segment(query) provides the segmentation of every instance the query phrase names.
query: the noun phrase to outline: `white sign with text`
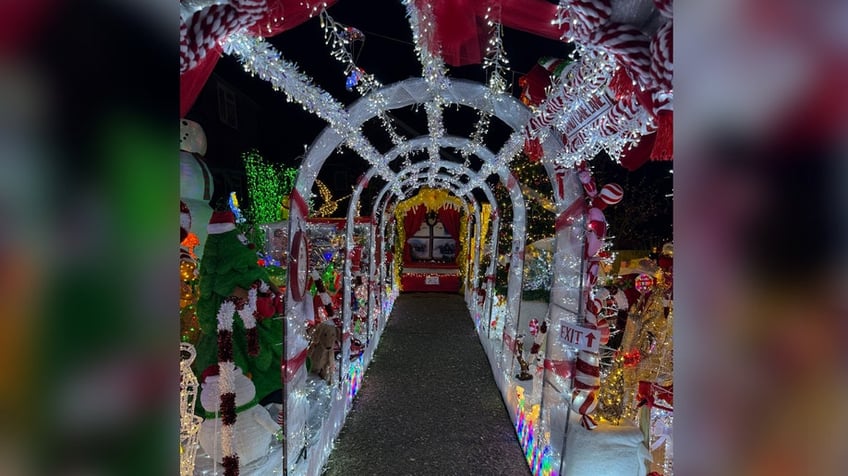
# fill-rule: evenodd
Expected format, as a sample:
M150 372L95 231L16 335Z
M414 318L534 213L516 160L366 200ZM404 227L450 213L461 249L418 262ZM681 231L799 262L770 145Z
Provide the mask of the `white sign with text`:
M581 350L592 352L598 352L599 348L600 332L596 329L590 329L572 324L563 319L560 322L560 339L565 343L577 347Z

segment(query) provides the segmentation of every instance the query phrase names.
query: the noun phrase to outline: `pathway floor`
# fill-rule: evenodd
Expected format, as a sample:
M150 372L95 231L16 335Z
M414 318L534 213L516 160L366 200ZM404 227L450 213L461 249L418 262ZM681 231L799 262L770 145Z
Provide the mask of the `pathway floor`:
M462 297L456 294L412 293L399 296L388 324L324 472L327 476L356 475L530 475L509 416L493 379L488 361L480 344Z

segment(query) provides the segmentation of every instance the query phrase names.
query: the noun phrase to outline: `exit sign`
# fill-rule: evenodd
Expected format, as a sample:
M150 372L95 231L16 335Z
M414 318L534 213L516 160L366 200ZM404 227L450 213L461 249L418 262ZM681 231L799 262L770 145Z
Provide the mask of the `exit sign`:
M590 329L572 324L563 319L560 322L560 339L565 343L577 347L581 350L592 352L598 352L599 348L600 332L596 329Z

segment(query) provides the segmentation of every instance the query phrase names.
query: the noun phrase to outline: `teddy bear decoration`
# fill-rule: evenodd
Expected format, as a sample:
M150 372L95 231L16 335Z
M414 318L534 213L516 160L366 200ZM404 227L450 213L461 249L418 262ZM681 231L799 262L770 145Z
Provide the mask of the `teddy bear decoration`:
M309 371L316 374L323 379L330 385L332 385L335 372L335 347L340 341L340 331L332 321L324 321L316 326L313 331L312 338L308 352L309 365L308 367Z

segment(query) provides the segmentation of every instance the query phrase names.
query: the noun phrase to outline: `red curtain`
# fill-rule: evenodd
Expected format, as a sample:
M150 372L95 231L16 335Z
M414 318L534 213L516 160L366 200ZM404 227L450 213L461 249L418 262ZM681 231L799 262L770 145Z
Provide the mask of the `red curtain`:
M484 19L488 0L431 0L433 14L436 19L435 43L433 47L441 46L444 62L452 66L459 66L471 64L480 64L484 55L489 32ZM550 22L555 16L557 6L544 0L503 0L493 2L493 12L497 13L497 2L501 7L501 22L504 26L558 41L564 30L560 30ZM420 6L423 0L416 0L416 4Z
M456 248L457 252L455 256L454 263L459 256L460 236L459 237L461 220L460 213L456 210L451 208L443 207L438 212L439 219L444 226L446 232L452 236L456 241Z
M221 55L221 48L217 46L212 50L208 51L206 55L203 59L195 68L185 72L180 78L180 118L185 117L208 80L217 63Z
M404 219L404 228L407 240L418 231L419 228L426 218L427 210L425 206L420 205L408 211ZM403 249L403 257L404 263L410 263L412 262L410 249L407 243L402 243Z
M460 214L457 210L450 208L444 207L439 210L438 214L439 220L443 223L446 232L459 242L460 236L459 238L460 225Z
M274 36L297 26L308 20L311 9L306 7L301 0L268 0L269 10L265 17L247 30L251 34L266 37ZM182 74L180 80L180 117L184 117L192 106L203 88L222 53L221 48L216 46L213 50L208 51L201 63L193 69ZM335 4L337 0L325 0L328 7ZM277 21L280 17L283 21Z

